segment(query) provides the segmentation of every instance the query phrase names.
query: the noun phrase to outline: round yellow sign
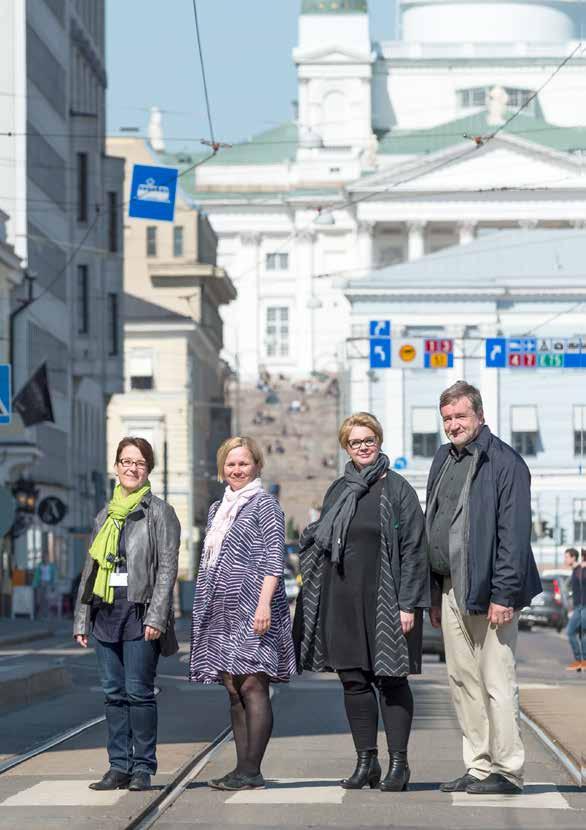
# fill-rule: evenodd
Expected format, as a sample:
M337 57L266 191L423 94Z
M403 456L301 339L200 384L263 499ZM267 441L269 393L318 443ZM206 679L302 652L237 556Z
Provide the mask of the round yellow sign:
M416 356L416 351L415 347L411 344L405 344L401 346L399 352L399 356L402 361L406 362L410 362L414 360Z

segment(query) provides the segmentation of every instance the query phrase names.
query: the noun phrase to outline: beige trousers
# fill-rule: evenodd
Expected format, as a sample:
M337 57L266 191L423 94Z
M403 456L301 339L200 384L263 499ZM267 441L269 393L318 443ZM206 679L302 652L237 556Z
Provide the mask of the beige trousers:
M516 785L522 786L525 755L520 733L518 687L516 678L515 657L519 615L515 614L512 622L502 626L489 625L486 615L463 615L458 608L450 580L444 577L442 604L442 627L450 689L463 737L463 757L466 768L473 776L482 779L492 772L499 773Z

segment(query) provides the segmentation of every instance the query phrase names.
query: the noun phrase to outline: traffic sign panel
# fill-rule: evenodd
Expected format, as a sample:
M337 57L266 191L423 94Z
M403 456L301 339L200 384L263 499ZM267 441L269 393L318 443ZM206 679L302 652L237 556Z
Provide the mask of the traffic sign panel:
M0 424L11 424L11 418L12 408L11 403L12 399L11 386L11 364L0 364Z
M416 338L414 339L392 339L392 365L395 369L399 367L406 368L424 368L424 340Z
M487 338L486 340L485 363L487 368L502 368L506 366L507 362L506 338Z
M370 368L374 369L391 368L391 341L387 338L371 338L369 342L370 344Z
M391 338L391 320L371 320L369 323L369 338L378 337Z
M178 170L173 168L134 164L129 204L129 216L135 218L141 218L159 221L173 221L174 217Z

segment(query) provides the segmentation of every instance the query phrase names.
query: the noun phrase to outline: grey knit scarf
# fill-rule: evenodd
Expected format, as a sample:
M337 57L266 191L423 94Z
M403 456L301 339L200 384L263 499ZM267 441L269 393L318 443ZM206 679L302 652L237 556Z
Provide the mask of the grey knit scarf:
M332 506L319 521L313 531L313 540L320 551L330 553L332 563L339 562L344 550L349 526L356 510L358 499L366 493L369 489L389 468L389 458L384 454L380 452L374 463L358 471L351 460L345 465L344 480L344 488Z

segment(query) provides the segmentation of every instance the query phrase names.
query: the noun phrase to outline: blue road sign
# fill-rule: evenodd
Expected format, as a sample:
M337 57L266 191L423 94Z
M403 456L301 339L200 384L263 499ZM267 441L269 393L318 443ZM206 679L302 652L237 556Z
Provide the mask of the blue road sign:
M12 399L11 388L11 368L10 364L0 364L0 424L10 424L11 420L11 403Z
M178 169L134 164L129 206L129 216L135 218L141 218L159 221L173 221L178 173Z
M486 367L491 368L505 368L507 356L506 339L505 338L486 338Z
M376 369L391 368L391 342L390 338L370 338L370 369Z
M371 320L369 324L369 337L390 338L391 336L391 320Z
M407 458L403 456L397 457L394 461L393 468L396 470L402 470L407 468L408 464Z

